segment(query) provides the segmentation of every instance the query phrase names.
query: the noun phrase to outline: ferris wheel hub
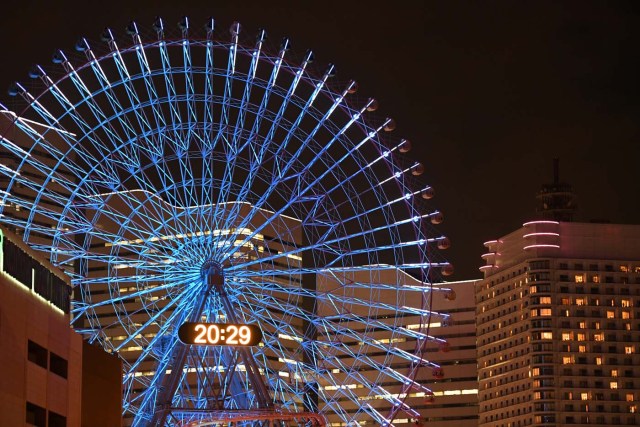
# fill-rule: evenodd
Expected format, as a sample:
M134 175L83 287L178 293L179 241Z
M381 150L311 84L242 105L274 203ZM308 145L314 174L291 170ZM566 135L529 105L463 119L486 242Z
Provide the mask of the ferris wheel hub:
M212 260L206 260L202 266L200 270L202 280L210 283L214 285L222 285L224 282L224 269L223 271L222 266L219 262Z

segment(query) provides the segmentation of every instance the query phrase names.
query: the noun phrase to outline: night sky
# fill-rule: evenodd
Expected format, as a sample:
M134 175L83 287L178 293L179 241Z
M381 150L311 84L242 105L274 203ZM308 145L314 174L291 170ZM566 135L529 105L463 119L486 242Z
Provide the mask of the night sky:
M381 2L331 1L316 2L290 1L200 1L152 2L142 1L40 2L24 0L4 0L0 9L0 32L2 63L0 67L0 99L7 102L6 89L14 80L25 81L31 64L48 64L55 48L71 51L80 35L96 41L106 25L120 32L131 19L148 28L158 14L171 26L185 14L199 27L209 15L225 28L237 20L250 35L265 27L274 46L287 34L297 54L313 49L319 69L331 62L337 66L337 79L359 81L359 95L380 100L379 114L395 118L397 135L413 141L412 158L426 165L425 180L438 191L434 203L446 216L440 228L453 242L446 255L456 268L452 281L480 277L482 242L510 233L535 215L535 195L543 183L552 181L553 158L560 158L560 179L573 185L578 197L580 221L603 219L616 223L640 223L640 47L640 2L585 1Z

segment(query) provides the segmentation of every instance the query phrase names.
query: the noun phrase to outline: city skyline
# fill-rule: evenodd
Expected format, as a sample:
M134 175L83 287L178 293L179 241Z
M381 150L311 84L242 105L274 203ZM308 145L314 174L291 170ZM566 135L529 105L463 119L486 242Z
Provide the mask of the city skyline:
M204 16L211 16L224 28L237 19L243 26L247 39L252 39L260 27L266 29L272 46L277 46L283 34L289 37L298 56L313 48L319 70L329 62L336 64L338 82L353 78L360 83L359 97L374 97L380 101L379 114L397 119L396 135L412 140L411 158L425 164L425 181L436 189L434 205L444 213L445 222L439 227L453 242L446 255L456 268L455 281L479 276L483 241L517 227L535 216L535 195L542 184L552 181L552 158L560 158L561 179L573 185L578 197L578 220L606 219L616 223L633 223L638 203L632 197L640 184L633 177L633 163L638 154L638 96L636 43L640 38L638 7L630 2L604 3L595 2L526 4L501 2L480 5L468 2L412 4L391 8L325 2L302 5L288 2L225 4L196 3L188 6L139 2L131 5L116 1L97 16L75 1L63 7L36 2L6 4L0 22L0 37L6 41L2 52L13 64L0 72L2 92L14 80L28 82L28 68L36 62L47 66L55 47L71 53L78 38L99 39L99 29L109 25L119 31L132 19L149 29L156 14L171 23L183 15L190 16L196 25L204 25ZM513 207L500 212L490 207L507 199ZM3 94L0 99L10 105L10 98Z

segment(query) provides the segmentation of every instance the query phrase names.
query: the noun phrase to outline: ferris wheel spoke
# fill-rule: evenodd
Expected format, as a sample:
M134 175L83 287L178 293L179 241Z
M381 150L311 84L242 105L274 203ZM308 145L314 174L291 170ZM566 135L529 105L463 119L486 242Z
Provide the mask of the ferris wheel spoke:
M369 319L364 319L360 316L343 314L334 316L326 316L321 319L319 327L323 332L323 336L330 337L345 337L361 342L369 347L386 353L390 356L394 356L426 366L438 367L438 365L402 349L391 345L386 345L368 335L360 334L344 325L347 321L365 325L369 324ZM383 329L392 332L399 330L399 327L394 328L381 322L376 322L377 326ZM424 334L420 334L423 341L444 342L444 340ZM341 341L338 341L338 348L345 345ZM322 345L325 341L321 340L318 345ZM332 344L330 339L327 344Z
M352 126L359 116L358 113L330 140L328 144L321 149L317 156L304 166L303 170L290 176L286 175L293 166L295 162L306 148L306 144L310 144L314 135L318 132L351 90L355 83L351 82L341 95L337 97L332 105L305 140L305 144L301 145L296 152L279 171L277 175L273 175L274 179L269 188L259 199L253 206L251 213L246 217L253 218L256 214L263 206L272 193L279 184L295 177L299 177L304 175L321 155L328 150L337 139ZM298 198L304 195L306 191L292 195L292 199L276 212L254 231L255 234L259 233L266 225L281 215L295 203L298 202ZM299 115L300 119L306 115L309 107L328 79L333 71L333 67L331 65L320 82L316 83L316 90L310 99L307 105ZM295 129L291 129L288 133L287 142L289 137L292 136ZM246 241L254 236L248 236L245 240ZM363 112L367 107L360 111Z

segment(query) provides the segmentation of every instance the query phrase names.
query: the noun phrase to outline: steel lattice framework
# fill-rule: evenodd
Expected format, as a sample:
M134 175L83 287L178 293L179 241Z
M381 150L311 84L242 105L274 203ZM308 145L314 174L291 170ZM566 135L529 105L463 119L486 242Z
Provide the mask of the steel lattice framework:
M25 107L3 112L12 125L0 130L3 154L0 166L2 223L22 234L25 243L43 252L72 278L74 289L72 320L76 329L124 359L124 410L129 424L209 425L218 420L270 420L277 414L310 414L308 420L328 417L346 423L390 425L400 412L413 419L420 415L406 400L410 394L430 392L414 378L420 366L436 367L424 357L427 344L440 341L430 336L432 280L450 268L437 254L449 242L432 228L442 215L428 205L434 190L418 181L423 165L407 160L410 142L392 137L393 120L376 117L376 100L357 98L355 82L335 83L333 65L325 73L313 74L311 52L296 60L286 38L279 49L267 49L264 31L259 31L253 45L240 41L240 25L234 22L228 34L214 32L213 19L202 30L194 31L186 18L173 36L160 19L145 37L133 22L120 40L108 29L97 47L82 38L73 54L55 53L53 67L33 67L30 84L16 84L11 91ZM232 319L260 326L265 338L260 346L242 350L226 347L188 347L177 341L176 330L185 319L224 322ZM207 287L206 266L215 262L225 279Z

